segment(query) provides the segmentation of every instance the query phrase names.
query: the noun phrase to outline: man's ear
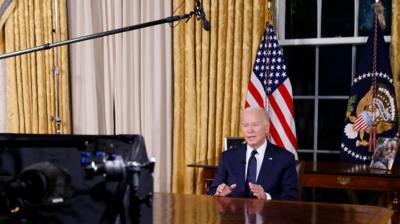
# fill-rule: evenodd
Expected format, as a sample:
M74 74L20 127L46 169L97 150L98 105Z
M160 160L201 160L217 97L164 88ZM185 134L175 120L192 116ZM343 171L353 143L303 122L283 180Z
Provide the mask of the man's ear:
M270 132L270 122L267 122L266 127L266 131L265 129L266 133L266 137L269 138Z

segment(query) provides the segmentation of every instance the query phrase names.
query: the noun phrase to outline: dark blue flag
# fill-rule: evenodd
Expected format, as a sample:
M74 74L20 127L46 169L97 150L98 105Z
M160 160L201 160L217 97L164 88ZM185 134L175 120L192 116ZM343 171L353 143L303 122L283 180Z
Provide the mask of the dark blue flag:
M347 107L343 137L341 147L341 160L363 163L370 163L372 152L368 149L374 148L375 140L380 137L386 137L391 138L396 137L398 129L397 124L396 99L391 70L388 48L385 44L382 32L376 17L373 28L360 59L356 74L354 78Z

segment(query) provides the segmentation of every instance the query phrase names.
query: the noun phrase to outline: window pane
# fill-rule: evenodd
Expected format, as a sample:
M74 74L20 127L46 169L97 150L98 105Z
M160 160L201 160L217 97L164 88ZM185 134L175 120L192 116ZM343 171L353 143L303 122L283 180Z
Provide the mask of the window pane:
M320 153L318 154L317 155L317 160L320 161L340 161L340 154L336 153Z
M340 148L341 140L343 132L345 115L347 103L347 100L319 100L319 108L318 131L318 149L333 150L339 150Z
M307 152L298 152L298 154L299 160L306 161L313 161L313 153Z
M317 37L317 4L316 0L286 0L286 10L285 33L285 39L306 38L312 38Z
M327 37L354 36L354 0L323 0L322 3L321 29L321 33L322 37Z
M374 15L374 11L371 4L375 3L375 0L359 0L359 26L358 35L361 36L368 36L371 30L372 30ZM380 2L384 5L385 11L384 16L385 14L386 29L383 31L384 35L391 35L391 21L392 13L391 0L383 0Z
M326 46L320 47L320 55L319 78L319 95L343 95L347 96L350 92L351 80L352 53L352 45L338 45L336 46Z
M296 131L297 135L298 147L300 149L312 149L313 147L313 143L314 121L314 101L312 100L305 100L295 99L294 102L295 115Z
M308 46L293 46L289 47L284 47L284 54L286 62L288 75L291 81L294 96L295 95L314 95L315 89L315 48Z

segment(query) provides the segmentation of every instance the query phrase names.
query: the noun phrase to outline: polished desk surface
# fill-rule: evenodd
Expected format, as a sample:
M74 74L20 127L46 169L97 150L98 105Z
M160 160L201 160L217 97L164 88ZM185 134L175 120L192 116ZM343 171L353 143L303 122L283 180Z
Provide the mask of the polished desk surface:
M174 194L168 193L155 193L153 204L153 223L167 224L172 223L189 223L193 224L200 223L204 224L219 223L322 223L388 223L393 213L391 210L382 207L359 205L336 204L309 202L291 201L266 201L254 199L236 198L225 198L202 195Z

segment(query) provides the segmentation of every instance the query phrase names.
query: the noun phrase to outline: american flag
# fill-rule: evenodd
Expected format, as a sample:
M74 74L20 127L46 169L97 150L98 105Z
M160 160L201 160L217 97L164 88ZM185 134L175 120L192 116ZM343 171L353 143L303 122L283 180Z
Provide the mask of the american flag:
M282 51L279 45L274 31L271 25L267 25L262 38L256 57L248 87L248 91L246 100L245 107L263 107L267 109L270 119L270 142L293 153L297 161L298 158L297 153L297 145L296 132L294 118L294 109L293 104L292 89L290 81L287 75L287 70L285 65Z

